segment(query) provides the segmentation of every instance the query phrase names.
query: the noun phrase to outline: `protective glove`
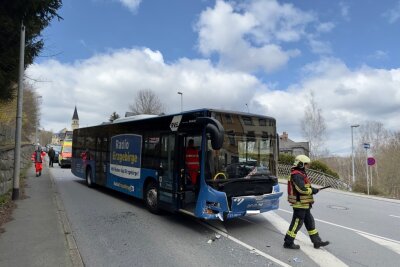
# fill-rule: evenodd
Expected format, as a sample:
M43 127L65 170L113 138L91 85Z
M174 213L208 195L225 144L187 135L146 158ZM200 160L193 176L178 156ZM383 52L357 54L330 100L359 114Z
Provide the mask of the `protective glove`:
M312 194L314 195L318 193L319 191L320 190L316 188L312 188Z

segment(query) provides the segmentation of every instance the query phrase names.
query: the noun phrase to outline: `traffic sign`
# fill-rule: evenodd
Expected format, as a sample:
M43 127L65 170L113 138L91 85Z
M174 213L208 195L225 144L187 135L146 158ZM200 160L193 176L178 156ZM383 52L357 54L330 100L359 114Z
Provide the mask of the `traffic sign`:
M370 148L370 144L368 143L364 143L364 147L365 149L369 149Z
M372 157L368 157L367 162L368 160L368 165L371 166L373 166L376 162L374 158Z

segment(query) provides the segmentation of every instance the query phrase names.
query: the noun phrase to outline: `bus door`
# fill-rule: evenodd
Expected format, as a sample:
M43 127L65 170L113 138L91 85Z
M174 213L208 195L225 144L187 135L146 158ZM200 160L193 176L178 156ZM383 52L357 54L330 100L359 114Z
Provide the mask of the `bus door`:
M106 184L106 164L105 164L107 157L108 153L107 152L108 142L107 137L97 137L97 146L95 154L95 164L96 182L97 184L105 186Z
M176 191L177 184L176 182L177 172L175 168L176 156L176 134L169 134L167 135L162 135L161 138L160 163L160 166L162 170L161 174L159 177L159 189L157 194L159 206L166 210L173 211L177 209L177 198Z

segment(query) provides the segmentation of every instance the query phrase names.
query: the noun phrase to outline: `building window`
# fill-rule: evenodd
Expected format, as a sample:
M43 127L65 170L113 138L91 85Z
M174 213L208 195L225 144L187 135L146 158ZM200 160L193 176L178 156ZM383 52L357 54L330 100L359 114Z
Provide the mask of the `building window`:
M225 118L227 123L231 124L232 123L232 119L230 114L225 114Z
M259 119L259 125L262 126L266 126L267 124L265 119Z
M231 145L235 145L235 135L234 131L230 131L226 134L228 135L229 143Z
M253 125L251 117L243 116L242 115L242 119L245 125Z

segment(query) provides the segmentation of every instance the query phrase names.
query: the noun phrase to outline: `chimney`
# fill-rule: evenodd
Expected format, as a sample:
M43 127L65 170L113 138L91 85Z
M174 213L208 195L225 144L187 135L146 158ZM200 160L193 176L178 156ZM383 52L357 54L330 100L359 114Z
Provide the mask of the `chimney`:
M283 133L280 138L281 138L282 141L287 141L288 139L288 133L287 132L283 132Z

